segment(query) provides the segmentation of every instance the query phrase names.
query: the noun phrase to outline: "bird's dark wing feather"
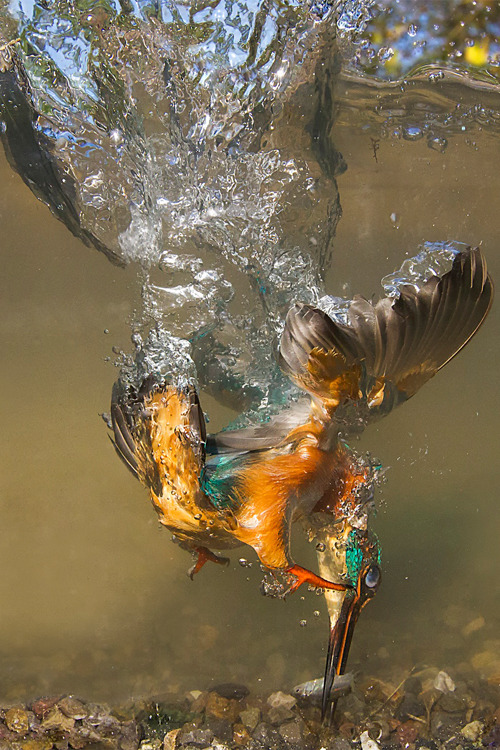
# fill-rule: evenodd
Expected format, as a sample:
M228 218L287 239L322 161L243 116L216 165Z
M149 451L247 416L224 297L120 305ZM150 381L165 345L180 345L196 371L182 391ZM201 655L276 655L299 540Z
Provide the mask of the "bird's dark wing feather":
M293 429L306 421L310 410L310 402L303 401L297 403L277 416L273 417L267 422L239 429L228 429L207 437L207 452L212 455L232 453L240 453L264 450L277 446L286 436Z
M365 400L373 412L386 412L396 404L410 397L461 350L482 324L490 308L493 297L493 283L487 272L486 262L480 248L468 249L456 255L451 270L440 278L433 276L417 289L410 285L402 286L398 299L384 298L374 305L361 297L353 298L348 311L348 326L335 322L322 311L308 305L296 305L289 311L281 341L279 358L282 369L302 388L337 406L347 400Z
M93 246L105 255L114 265L125 266L123 260L89 231L81 226L80 216L76 206L76 183L71 174L62 170L62 166L53 154L49 140L36 127L38 115L34 107L27 80L23 73L22 65L11 50L12 60L8 63L0 58L0 118L4 126L0 131L0 136L9 164L20 176L36 197L48 206L53 214L66 225L72 234L80 239L88 246Z
M112 403L111 408L111 415L114 438L110 437L117 453L127 467L137 479L138 477L138 467L135 452L135 443L129 426L126 421L124 414L121 407L118 403Z

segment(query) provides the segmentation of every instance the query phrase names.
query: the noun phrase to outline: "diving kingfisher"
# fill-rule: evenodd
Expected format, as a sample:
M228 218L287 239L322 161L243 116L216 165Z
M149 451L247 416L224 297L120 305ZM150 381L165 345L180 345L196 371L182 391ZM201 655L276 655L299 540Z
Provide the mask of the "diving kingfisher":
M266 423L208 436L196 389L146 380L137 393L116 383L110 405L115 448L129 469L146 486L161 523L169 529L182 546L198 555L190 575L197 573L206 561L227 562L212 552L246 544L254 549L264 567L290 576L289 594L305 582L325 589L330 615L331 629L323 694L323 714L327 712L329 692L335 676L343 673L354 626L363 606L374 596L381 579L379 545L367 522L373 498L373 471L343 441L347 432L387 413L411 396L459 352L484 322L493 300L493 286L481 248L467 248L455 254L451 270L440 277L433 275L420 285L401 285L398 297L386 297L374 304L358 295L349 304L345 323L331 319L324 311L307 304L296 304L288 311L278 353L279 366L307 396ZM301 518L318 541L321 576L293 562L290 547L291 523Z

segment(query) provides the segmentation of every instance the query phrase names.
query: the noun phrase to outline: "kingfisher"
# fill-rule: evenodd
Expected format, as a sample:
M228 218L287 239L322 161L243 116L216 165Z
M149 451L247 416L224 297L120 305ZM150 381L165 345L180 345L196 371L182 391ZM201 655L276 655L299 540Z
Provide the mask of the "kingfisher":
M373 501L374 468L347 445L345 435L390 412L394 407L410 398L464 347L485 320L493 300L493 286L481 248L466 248L455 253L451 269L441 276L433 275L421 284L401 284L397 297L386 297L374 303L358 295L350 301L344 320L336 320L313 305L296 303L287 314L278 350L279 367L297 385L304 397L267 422L240 429L229 429L207 436L204 416L195 387L146 379L137 391L115 383L111 406L112 439L119 456L147 489L160 521L183 547L197 554L191 577L208 561L224 564L228 561L214 552L246 544L254 549L265 569L288 576L290 594L304 582L326 590L331 626L322 701L323 715L328 711L329 693L335 677L344 671L354 626L363 607L375 595L381 579L379 542L368 524ZM291 525L302 518L319 549L320 574L294 563L290 547Z

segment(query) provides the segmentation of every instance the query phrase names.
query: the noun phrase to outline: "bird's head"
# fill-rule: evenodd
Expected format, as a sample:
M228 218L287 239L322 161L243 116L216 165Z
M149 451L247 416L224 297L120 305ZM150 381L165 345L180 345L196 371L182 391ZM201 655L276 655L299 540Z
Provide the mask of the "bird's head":
M324 590L330 621L330 631L322 699L323 718L332 717L336 701L330 702L330 693L335 677L344 673L355 626L362 609L377 591L381 581L380 550L378 539L371 528L370 520L374 507L374 489L380 465L365 461L351 453L346 454L346 466L342 478L333 492L318 505L308 519L310 537L316 542L320 575L328 580L343 580L352 586L345 591Z
M325 547L320 568L323 575L327 567L331 576L334 568L338 575L342 570L344 578L353 586L345 592L325 591L330 617L330 630L322 698L322 717L331 720L336 703L330 701L330 693L335 677L344 674L354 630L361 610L375 595L381 582L380 547L377 536L369 529L361 531L345 523L334 526L329 535L324 532L322 536Z

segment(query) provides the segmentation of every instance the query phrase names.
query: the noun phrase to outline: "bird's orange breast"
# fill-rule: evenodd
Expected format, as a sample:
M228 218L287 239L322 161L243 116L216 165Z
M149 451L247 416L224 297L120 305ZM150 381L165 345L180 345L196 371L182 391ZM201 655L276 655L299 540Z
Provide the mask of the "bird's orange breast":
M236 513L237 527L233 533L241 541L255 548L264 564L272 568L285 568L289 566L288 539L290 521L295 520L301 515L309 512L330 486L336 462L335 453L320 450L316 439L309 438L297 444L296 449L285 454L270 455L267 451L260 460L247 468L239 484L240 505Z

